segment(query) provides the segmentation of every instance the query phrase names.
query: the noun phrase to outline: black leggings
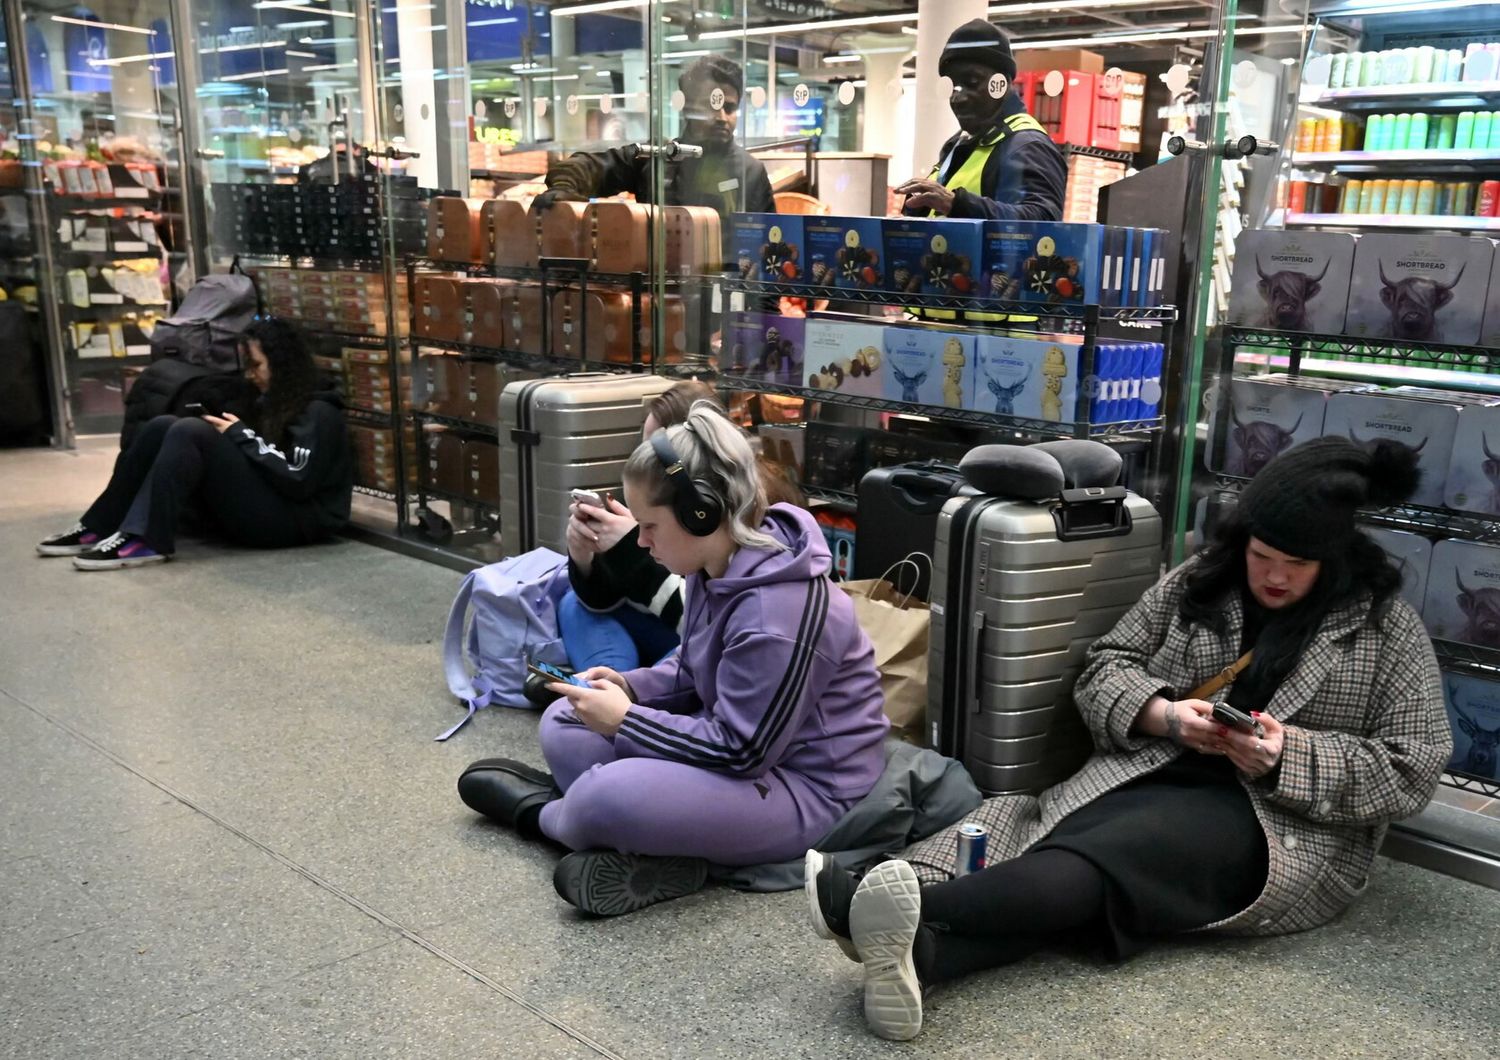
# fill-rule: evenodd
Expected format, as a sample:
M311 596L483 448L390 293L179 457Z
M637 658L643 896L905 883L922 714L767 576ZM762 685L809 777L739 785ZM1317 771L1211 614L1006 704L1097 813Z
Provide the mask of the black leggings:
M109 484L80 520L87 530L103 535L123 530L141 536L150 547L164 554L173 553L182 508L188 500L196 498L224 535L234 542L251 547L277 548L303 544L309 539L301 529L300 506L279 495L263 475L245 457L238 446L201 418L164 415L153 418L141 429L131 446L119 455Z
M983 871L922 888L922 928L918 933L914 957L921 982L928 985L1017 961L1059 941L1073 941L1104 921L1106 879L1090 861L1068 850L1044 848L992 866Z

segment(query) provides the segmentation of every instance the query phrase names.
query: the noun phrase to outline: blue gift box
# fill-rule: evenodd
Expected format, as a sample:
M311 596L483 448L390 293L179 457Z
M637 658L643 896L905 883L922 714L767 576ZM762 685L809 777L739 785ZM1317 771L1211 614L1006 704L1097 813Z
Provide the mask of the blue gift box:
M886 328L884 339L883 396L888 400L934 406L963 407L971 395L975 339L974 334L955 329L893 326Z
M983 294L980 280L984 248L984 222L979 220L889 218L882 220L887 290L903 293L948 296L976 297Z
M729 374L764 380L796 384L803 382L804 318L784 317L775 313L746 311L735 314L731 321L729 346L724 359Z
M807 281L813 284L863 290L878 290L884 287L886 278L881 219L868 217L827 217L809 216L804 219L804 230L809 266Z
M804 218L798 215L753 213L738 213L733 215L732 226L734 259L731 263L742 279L778 283L808 283L806 276Z
M973 410L1069 424L1077 419L1079 339L1071 336L1048 338L1021 337L1002 333L987 333L977 336L973 381L969 405Z

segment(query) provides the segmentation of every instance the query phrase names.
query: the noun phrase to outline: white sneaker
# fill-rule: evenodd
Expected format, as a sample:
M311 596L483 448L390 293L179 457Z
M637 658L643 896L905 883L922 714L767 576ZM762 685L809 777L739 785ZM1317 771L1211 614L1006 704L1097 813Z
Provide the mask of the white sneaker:
M878 1036L892 1040L910 1040L920 1032L922 1021L922 989L914 968L913 945L920 922L921 895L919 883L912 867L904 861L890 860L877 866L862 879L853 897L849 915L852 941L864 965L864 1013L868 1027Z

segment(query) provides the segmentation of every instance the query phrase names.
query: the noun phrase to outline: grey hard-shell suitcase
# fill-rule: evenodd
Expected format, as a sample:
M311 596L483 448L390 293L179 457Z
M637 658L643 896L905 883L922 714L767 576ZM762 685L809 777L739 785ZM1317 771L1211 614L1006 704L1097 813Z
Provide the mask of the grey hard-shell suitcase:
M1088 645L1110 629L1159 577L1161 519L1150 503L1120 486L1064 490L1058 499L1035 501L990 497L949 499L938 520L929 655L928 738L938 752L961 760L985 794L1035 793L1072 775L1088 756L1092 744L1071 697Z
M640 442L646 402L673 385L673 380L649 374L581 373L509 383L500 394L500 481L502 550L506 556L518 555L542 546L566 552L565 536L571 489L612 490L618 498L624 463Z

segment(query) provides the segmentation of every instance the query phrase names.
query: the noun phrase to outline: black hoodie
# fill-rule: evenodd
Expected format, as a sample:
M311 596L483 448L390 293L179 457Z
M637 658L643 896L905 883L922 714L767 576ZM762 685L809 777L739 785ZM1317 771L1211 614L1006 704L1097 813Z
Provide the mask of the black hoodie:
M279 446L265 441L249 424L237 423L224 432L278 492L292 504L301 533L309 541L323 539L343 528L349 520L353 478L353 460L339 394L331 392L316 392L302 412L285 429Z

